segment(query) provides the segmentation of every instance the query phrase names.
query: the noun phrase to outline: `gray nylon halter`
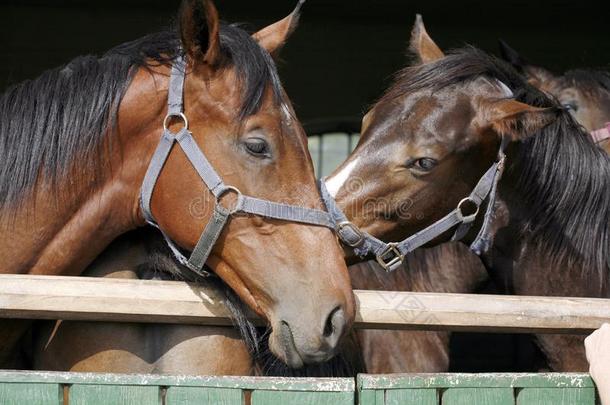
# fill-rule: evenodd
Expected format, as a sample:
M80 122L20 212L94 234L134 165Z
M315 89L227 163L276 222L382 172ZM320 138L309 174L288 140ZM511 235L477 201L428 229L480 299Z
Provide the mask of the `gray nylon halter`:
M504 168L506 140L503 136L497 159L483 175L469 196L461 200L454 210L436 222L400 242L393 242L387 243L359 229L348 220L327 190L324 179L319 183L322 196L327 208L337 224L336 231L343 243L353 248L356 254L363 257L370 253L375 255L378 263L388 272L393 271L400 267L408 253L422 246L456 226L458 226L451 240L460 240L468 233L479 211L480 205L489 197L482 227L470 247L473 252L480 254L488 249L490 242L490 229L494 208L498 181L501 177ZM464 214L463 209L466 203L473 204L476 208L473 214Z
M140 203L145 220L150 224L160 229L167 243L178 261L203 277L211 274L203 269L205 263L225 226L232 215L239 212L252 214L270 218L328 227L335 230L335 223L329 213L320 210L279 203L243 195L237 188L225 184L205 156L188 130L188 121L183 111L183 93L185 73L185 62L183 57L178 57L173 64L169 83L168 112L164 120L164 131L150 163L144 178L141 190ZM176 141L188 159L216 200L212 217L204 229L190 257L186 258L180 250L158 225L155 221L150 207L153 190L164 165ZM171 117L179 117L184 121L184 127L176 133L171 133L167 126ZM234 208L225 208L220 202L220 198L227 193L236 193L237 199Z

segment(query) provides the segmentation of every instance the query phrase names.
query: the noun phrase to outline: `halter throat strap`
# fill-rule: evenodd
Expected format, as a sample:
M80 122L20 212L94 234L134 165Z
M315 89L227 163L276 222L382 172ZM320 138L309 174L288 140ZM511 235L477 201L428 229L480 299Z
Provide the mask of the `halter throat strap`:
M481 254L488 246L490 242L490 234L491 220L493 216L497 186L504 169L505 155L504 151L507 145L507 139L502 137L497 159L487 171L482 176L470 195L460 201L454 210L439 220L422 230L399 242L393 242L387 243L359 229L349 221L327 190L323 179L320 183L322 197L330 213L337 223L336 231L343 243L351 247L357 255L363 257L372 253L376 258L378 263L388 272L394 271L401 266L406 255L436 238L454 227L458 226L452 240L458 240L464 237L470 229L478 214L481 205L487 198L488 202L482 226L470 248L477 254ZM471 204L474 208L474 212L465 213L466 204Z
M168 111L164 121L163 133L146 172L141 189L140 204L143 215L147 223L160 229L168 245L179 262L203 277L211 274L204 269L205 263L224 228L232 215L241 212L271 218L306 224L335 228L333 219L326 211L279 203L244 195L235 187L226 185L207 159L188 129L188 121L183 108L183 95L186 65L183 57L177 57L171 69L168 98ZM196 245L188 259L165 232L156 222L151 210L152 195L159 176L176 142L178 144L201 179L215 199L212 216L202 232ZM170 118L181 118L185 125L176 133L172 133L168 126ZM220 201L223 196L229 193L236 194L236 202L230 209L222 205Z

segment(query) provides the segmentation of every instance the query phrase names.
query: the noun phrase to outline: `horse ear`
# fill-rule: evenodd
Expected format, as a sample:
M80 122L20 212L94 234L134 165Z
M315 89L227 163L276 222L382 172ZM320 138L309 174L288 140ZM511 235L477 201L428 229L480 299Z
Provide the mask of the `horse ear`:
M364 116L362 120L361 126L361 130L360 132L361 134L365 132L370 124L373 118L374 114L374 109L370 109Z
M553 87L554 82L557 78L553 73L542 67L529 65L525 66L523 72L528 82L532 85L540 89L547 91Z
M420 63L428 63L443 58L445 55L428 34L425 28L421 14L417 14L413 29L412 29L409 49L417 56Z
M485 125L491 127L497 134L507 136L514 141L522 140L535 134L556 119L559 110L554 108L542 108L536 107L511 99L495 99L493 100L485 100L481 103L480 118Z
M520 72L523 72L524 68L529 65L524 58L514 49L507 44L504 40L500 39L498 41L500 51L500 55L502 59L509 63L516 69Z
M258 42L260 46L267 50L272 56L276 57L288 38L293 33L297 26L301 12L301 8L305 0L299 0L294 10L288 16L281 20L268 26L253 34L253 38Z
M221 53L220 49L219 36L220 22L217 10L211 0L183 0L180 10L179 17L180 32L183 49L195 62L202 61L211 66L219 65Z
M512 65L515 69L526 77L529 83L538 88L546 88L556 77L548 70L539 66L532 65L515 50L504 41L500 39L499 42L500 54L503 59Z

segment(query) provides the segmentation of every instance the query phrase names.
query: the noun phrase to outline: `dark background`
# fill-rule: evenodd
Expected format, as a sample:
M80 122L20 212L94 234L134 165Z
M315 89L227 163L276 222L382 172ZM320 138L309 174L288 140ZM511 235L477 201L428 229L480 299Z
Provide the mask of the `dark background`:
M385 0L308 0L304 7L301 25L282 53L281 76L302 120L348 116L357 117L386 87L392 73L406 64L405 49L416 12L422 13L429 33L444 50L470 42L489 51L497 51L497 38L502 38L531 60L558 71L572 67L593 66L607 67L610 60L610 24L599 2L570 0L549 2L514 0L499 2L432 0L425 1ZM66 0L41 1L31 0L4 0L0 5L0 91L11 83L34 77L45 69L62 64L78 54L100 53L120 43L159 29L169 24L177 9L179 0L106 0L102 1ZM297 1L291 0L216 0L223 20L231 22L247 22L252 29L258 29L288 14Z

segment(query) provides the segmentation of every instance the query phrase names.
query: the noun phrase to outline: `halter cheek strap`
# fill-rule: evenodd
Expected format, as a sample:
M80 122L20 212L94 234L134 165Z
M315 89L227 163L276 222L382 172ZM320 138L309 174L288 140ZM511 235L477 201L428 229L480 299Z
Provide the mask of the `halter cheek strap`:
M336 231L343 243L353 248L356 254L363 257L370 253L374 255L381 266L388 272L393 271L400 267L408 253L422 246L456 226L458 226L452 240L459 240L467 234L478 214L480 205L489 197L483 225L471 246L472 250L479 254L490 244L490 225L493 213L498 182L503 172L505 159L504 152L507 142L503 136L498 154L498 158L481 178L469 196L461 200L455 209L438 221L400 242L394 242L386 243L371 235L362 231L352 224L338 206L326 188L324 180L320 181L320 186L322 197L330 213L337 223ZM465 212L465 204L472 204L475 208L474 212L469 214Z
M270 218L327 227L331 229L335 228L334 220L328 213L320 210L274 202L244 195L237 188L225 184L199 147L189 130L187 117L183 112L183 95L185 72L185 60L180 56L172 66L169 84L168 111L164 121L164 130L159 143L153 155L142 184L140 199L141 210L147 223L160 229L168 245L179 262L202 276L207 276L211 274L203 269L206 261L229 219L235 213L247 213ZM151 199L158 178L175 143L179 145L187 158L215 199L214 209L211 218L205 227L195 247L188 258L180 250L154 219L151 209ZM184 127L176 133L172 133L167 126L171 117L179 117L184 121ZM227 193L237 194L235 205L231 208L226 208L219 201Z

